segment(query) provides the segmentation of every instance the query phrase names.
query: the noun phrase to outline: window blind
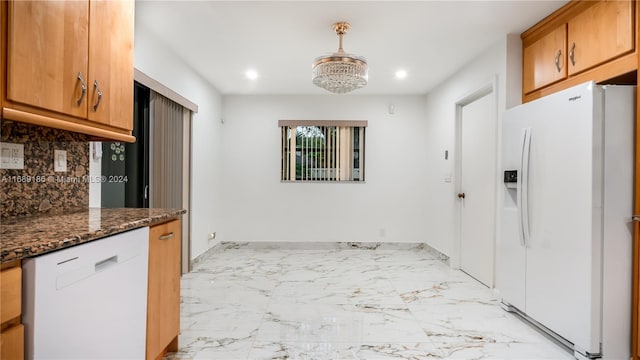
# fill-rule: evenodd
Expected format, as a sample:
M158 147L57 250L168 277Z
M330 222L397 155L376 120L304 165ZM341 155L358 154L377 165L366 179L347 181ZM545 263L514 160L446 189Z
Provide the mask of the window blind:
M281 131L281 181L290 181L322 182L329 181L364 181L365 177L364 164L365 132L368 121L304 121L282 120L279 124Z

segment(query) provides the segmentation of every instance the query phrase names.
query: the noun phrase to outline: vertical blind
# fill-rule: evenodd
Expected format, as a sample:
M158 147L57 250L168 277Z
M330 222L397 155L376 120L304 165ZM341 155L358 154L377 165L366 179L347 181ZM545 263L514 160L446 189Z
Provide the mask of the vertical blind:
M149 201L150 207L173 208L190 208L191 147L191 133L192 111L185 107L152 90L150 98L150 112L149 116L150 130L149 136L150 140L150 172L150 197ZM181 269L183 274L190 271L190 211L182 216L181 251Z
M151 192L150 207L173 208L183 208L183 145L184 111L188 111L182 106L157 93L152 91L151 95L150 118L151 157L150 162L150 188Z
M368 121L299 121L281 120L279 124L281 131L281 181L364 181L364 163L365 131Z

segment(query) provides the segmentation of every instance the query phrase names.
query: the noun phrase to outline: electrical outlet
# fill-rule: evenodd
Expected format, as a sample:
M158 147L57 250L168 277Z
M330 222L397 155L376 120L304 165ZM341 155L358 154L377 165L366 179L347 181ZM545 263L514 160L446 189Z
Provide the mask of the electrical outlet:
M67 151L61 150L54 150L54 171L57 172L66 172L67 170Z
M1 155L0 168L5 169L24 169L24 144L18 144L1 142L0 145L1 151Z

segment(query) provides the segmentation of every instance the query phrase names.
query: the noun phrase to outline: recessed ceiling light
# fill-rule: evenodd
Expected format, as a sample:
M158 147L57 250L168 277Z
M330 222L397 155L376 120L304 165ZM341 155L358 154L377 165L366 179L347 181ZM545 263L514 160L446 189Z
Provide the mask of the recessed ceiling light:
M405 70L398 70L397 72L396 70L395 77L398 79L402 79L406 78L407 74L407 71Z
M258 74L255 70L251 69L252 70L247 70L245 74L248 79L253 80L257 79L258 75Z

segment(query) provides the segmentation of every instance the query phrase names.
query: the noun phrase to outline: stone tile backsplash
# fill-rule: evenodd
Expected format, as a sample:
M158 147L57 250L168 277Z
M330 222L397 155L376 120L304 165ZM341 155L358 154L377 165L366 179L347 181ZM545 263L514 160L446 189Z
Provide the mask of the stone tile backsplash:
M24 144L24 169L20 170L8 169L0 169L0 200L2 205L0 215L1 220L31 215L69 213L87 209L89 205L89 138L85 135L6 120L2 120L0 126L0 141L4 143ZM54 172L54 150L65 150L67 155L67 171L61 172Z

